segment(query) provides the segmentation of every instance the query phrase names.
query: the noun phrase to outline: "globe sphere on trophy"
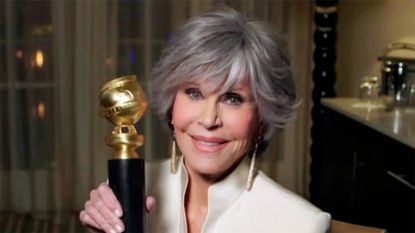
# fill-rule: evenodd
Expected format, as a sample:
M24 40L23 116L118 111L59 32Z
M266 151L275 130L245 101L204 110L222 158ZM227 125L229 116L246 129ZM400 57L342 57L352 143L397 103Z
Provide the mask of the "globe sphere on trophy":
M105 138L107 144L113 148L113 156L108 162L108 176L109 184L121 204L124 213L122 218L125 225L125 232L130 233L141 233L145 231L145 185L144 160L136 153L136 148L142 145L144 141L144 137L138 133L134 125L143 115L148 105L143 90L139 85L134 75L130 75L114 79L106 83L102 88L99 95L100 102L99 113L115 126L111 134Z

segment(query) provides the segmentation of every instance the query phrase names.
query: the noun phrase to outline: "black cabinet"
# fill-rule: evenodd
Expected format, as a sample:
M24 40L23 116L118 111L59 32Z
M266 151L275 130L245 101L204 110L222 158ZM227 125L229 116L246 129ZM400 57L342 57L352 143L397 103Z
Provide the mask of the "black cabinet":
M415 149L385 135L373 129L331 109L324 107L327 116L321 128L318 146L319 153L315 153L312 162L310 193L310 200L320 208L332 214L334 219L370 226L385 228L390 232L415 232Z

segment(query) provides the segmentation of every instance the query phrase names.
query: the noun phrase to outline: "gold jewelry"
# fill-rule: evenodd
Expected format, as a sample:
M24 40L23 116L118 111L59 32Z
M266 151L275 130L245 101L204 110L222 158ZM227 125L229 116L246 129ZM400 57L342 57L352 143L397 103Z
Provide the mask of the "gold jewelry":
M177 171L177 166L178 158L176 148L176 143L175 138L173 138L171 152L171 173L175 174Z
M253 184L256 171L255 166L256 161L256 157L258 146L259 142L260 144L260 139L259 141L258 139L255 145L251 160L248 176L246 186L246 190L249 191L252 189Z

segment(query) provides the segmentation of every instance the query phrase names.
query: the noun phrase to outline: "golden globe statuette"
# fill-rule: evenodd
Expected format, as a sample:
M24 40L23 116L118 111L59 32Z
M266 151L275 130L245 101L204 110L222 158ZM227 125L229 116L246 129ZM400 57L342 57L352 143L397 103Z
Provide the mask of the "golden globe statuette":
M123 209L123 219L126 233L141 233L145 231L145 184L144 161L136 152L136 148L142 145L144 140L143 136L138 134L134 126L135 123L141 118L147 107L147 102L143 91L139 85L134 75L118 77L106 83L102 88L99 95L100 102L99 113L115 126L111 134L106 137L106 144L112 147L114 151L112 158L108 162L108 174L109 184L117 197Z

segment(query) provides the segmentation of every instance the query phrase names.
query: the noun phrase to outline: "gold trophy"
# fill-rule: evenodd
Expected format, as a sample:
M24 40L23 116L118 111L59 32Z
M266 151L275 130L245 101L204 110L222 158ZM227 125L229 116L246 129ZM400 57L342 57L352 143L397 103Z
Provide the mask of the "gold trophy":
M99 95L100 100L99 113L115 126L111 134L106 137L106 144L112 147L114 151L112 158L108 162L108 174L109 184L121 204L124 213L122 218L125 223L125 233L143 233L145 230L145 184L144 161L136 152L136 148L142 145L144 140L143 136L138 134L134 125L142 116L148 106L143 90L139 85L134 75L118 77L106 83L102 88Z

